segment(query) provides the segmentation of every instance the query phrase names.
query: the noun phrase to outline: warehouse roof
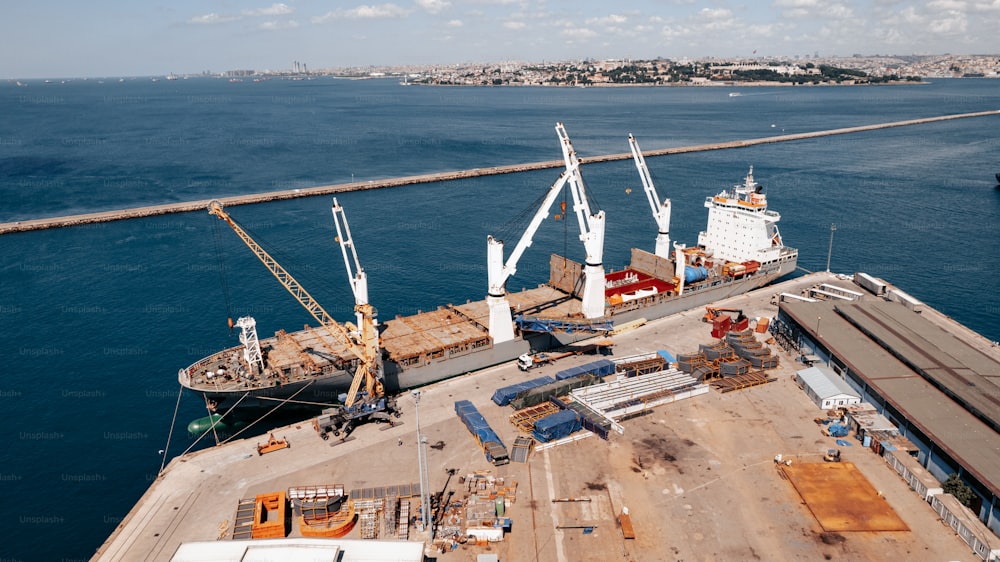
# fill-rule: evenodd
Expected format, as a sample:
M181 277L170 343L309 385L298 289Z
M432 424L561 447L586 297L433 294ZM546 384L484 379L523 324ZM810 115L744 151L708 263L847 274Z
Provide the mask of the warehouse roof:
M801 370L796 373L803 383L810 387L816 395L822 400L833 398L839 396L847 396L860 398L860 395L843 379L833 371L825 367L820 366L816 366Z
M781 303L780 308L804 330L841 360L915 427L934 441L935 445L960 464L994 494L1000 495L1000 434L996 430L999 412L995 409L980 416L964 405L991 398L977 394L987 394L994 385L986 372L974 379L982 383L962 389L953 387L948 394L944 382L928 378L907 365L914 360L903 361L910 351L902 348L920 345L920 338L933 333L935 327L945 335L931 336L940 353L935 357L941 361L945 353L951 366L969 368L961 359L973 356L965 334L942 330L921 315L908 310L898 303L871 301L847 304L820 301L813 303L788 301ZM849 320L846 315L870 317L874 323L891 326L898 340L875 341ZM995 359L986 356L976 368L988 368L990 362L997 363ZM926 375L936 375L930 370L925 368Z

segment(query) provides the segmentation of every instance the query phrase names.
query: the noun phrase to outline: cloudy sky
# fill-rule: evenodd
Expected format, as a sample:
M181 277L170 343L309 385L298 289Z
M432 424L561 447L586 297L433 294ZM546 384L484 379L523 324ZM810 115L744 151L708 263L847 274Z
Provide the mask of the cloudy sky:
M586 0L400 0L381 2L295 0L273 3L249 0L92 0L34 0L6 3L0 23L5 53L0 57L0 78L142 75L247 69L291 69L294 61L303 61L311 68L406 64L438 64L516 60L545 61L590 58L656 58L767 56L882 54L1000 54L1000 0L719 0L707 3L684 0L621 0L617 3Z

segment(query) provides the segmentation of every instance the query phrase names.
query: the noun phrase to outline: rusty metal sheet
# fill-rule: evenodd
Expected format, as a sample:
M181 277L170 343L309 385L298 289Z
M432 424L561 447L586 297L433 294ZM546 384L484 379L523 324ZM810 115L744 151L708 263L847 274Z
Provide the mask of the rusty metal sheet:
M853 463L802 463L780 467L825 531L831 532L850 531L909 531L908 527L874 488Z

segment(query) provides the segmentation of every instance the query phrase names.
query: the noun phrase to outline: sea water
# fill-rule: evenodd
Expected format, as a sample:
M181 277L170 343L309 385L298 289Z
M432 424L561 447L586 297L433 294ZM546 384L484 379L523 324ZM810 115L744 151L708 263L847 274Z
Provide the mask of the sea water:
M0 222L408 175L562 159L554 124L563 121L580 157L628 152L627 134L633 133L644 150L789 134L1000 108L998 82L984 79L934 80L930 85L745 88L731 98L728 88L527 88L402 87L394 80L244 81L196 78L185 80L79 80L0 85ZM181 394L173 442L163 453L179 392L176 371L221 348L240 344L225 324L229 316L253 315L262 338L280 329L294 330L313 321L224 224L204 211L0 236L0 320L7 362L0 390L5 423L0 461L1 522L6 530L0 558L22 561L88 558L109 535L153 480L163 461L192 445L184 429L188 421L207 414L198 396ZM829 269L848 274L861 270L887 280L994 341L999 339L1000 197L993 174L1000 170L999 115L744 148L646 159L660 196L673 200L672 239L693 245L706 220L705 198L741 181L752 164L757 181L765 186L785 243L800 249L801 268L826 270L832 224L836 224ZM542 195L560 174L556 169L340 194L381 319L484 297L486 236L493 233L513 246ZM228 209L336 318L351 320L353 302L330 211L332 197L322 196ZM629 160L584 166L583 175L597 207L607 211L606 268L626 266L631 246L652 250L657 232L634 164ZM547 279L549 253L584 257L575 220L545 222L507 288L533 287Z

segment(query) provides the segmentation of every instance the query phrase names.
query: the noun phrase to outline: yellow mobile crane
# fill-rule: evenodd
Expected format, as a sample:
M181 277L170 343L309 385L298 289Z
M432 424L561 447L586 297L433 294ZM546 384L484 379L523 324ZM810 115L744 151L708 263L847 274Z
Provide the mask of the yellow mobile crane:
M399 417L394 399L385 397L383 383L384 378L382 359L375 322L375 309L367 300L366 289L364 299L358 298L356 279L352 279L352 286L355 290L356 300L355 310L359 323L357 334L353 337L344 326L340 324L265 250L241 227L230 216L219 201L211 201L208 206L208 212L226 222L292 296L338 341L344 344L357 360L357 368L343 405L325 410L318 425L330 428L336 435L349 432L355 425L368 421L391 421L391 416ZM336 219L339 208L335 200L334 215ZM364 391L360 391L362 383L365 387ZM363 270L357 274L363 277Z

